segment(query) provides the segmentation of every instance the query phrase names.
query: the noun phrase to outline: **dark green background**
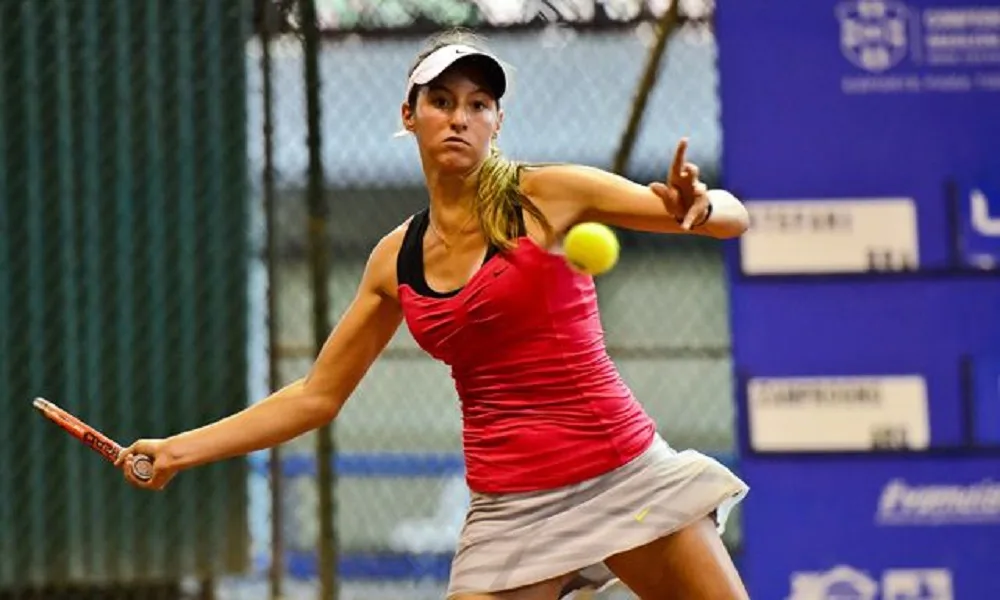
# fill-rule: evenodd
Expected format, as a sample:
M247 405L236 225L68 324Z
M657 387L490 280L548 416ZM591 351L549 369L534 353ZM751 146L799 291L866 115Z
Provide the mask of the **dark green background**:
M0 438L0 588L39 582L159 580L241 567L247 554L244 466L237 460L185 473L163 494L132 490L109 464L36 414L30 406L34 395L49 397L126 445L136 437L166 436L240 409L247 401L247 217L245 40L250 26L247 3L164 0L50 0L19 2L3 0L0 9Z

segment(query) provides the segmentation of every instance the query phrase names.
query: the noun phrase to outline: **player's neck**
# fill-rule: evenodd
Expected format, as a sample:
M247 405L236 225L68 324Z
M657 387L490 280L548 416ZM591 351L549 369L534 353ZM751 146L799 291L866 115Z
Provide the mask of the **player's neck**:
M478 184L478 170L465 174L428 173L426 184L430 201L430 212L438 227L455 232L468 226L471 215L473 214Z

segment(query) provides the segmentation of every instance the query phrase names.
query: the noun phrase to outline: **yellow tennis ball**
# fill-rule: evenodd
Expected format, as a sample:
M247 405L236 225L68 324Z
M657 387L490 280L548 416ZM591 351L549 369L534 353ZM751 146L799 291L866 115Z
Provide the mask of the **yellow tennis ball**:
M573 268L590 275L599 275L606 272L615 266L619 258L620 246L616 235L609 227L603 224L594 222L585 222L573 226L566 235L563 241L563 250L566 259Z

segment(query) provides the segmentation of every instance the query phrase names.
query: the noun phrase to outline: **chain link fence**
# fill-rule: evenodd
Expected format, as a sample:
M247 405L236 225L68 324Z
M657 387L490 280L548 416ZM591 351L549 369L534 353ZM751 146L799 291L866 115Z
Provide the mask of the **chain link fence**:
M307 373L317 348L317 329L336 322L354 295L367 256L379 238L427 203L413 141L395 138L406 72L425 35L442 25L519 20L503 3L449 1L364 3L317 1L318 51L308 54L300 2L46 0L0 3L0 343L0 426L15 444L0 453L0 554L0 594L3 598L53 597L54 590L92 586L96 597L179 598L184 578L204 579L203 593L220 598L440 598L467 499L461 455L461 416L448 369L425 356L403 328L360 386L333 427L332 508L320 511L316 434L306 435L280 449L184 474L161 496L124 487L115 471L30 413L29 399L44 394L125 443L136 436L167 435L226 415ZM717 244L620 232L624 250L619 267L598 281L609 347L624 376L672 443L726 457L732 450L733 408L725 289ZM667 1L578 3L577 19L596 7L627 25L510 27L488 33L488 43L514 67L500 147L517 159L570 161L611 168ZM672 33L625 172L642 181L664 177L677 138L691 135L690 155L711 182L721 148L710 3L681 2L682 24ZM318 555L322 513L332 518L336 555ZM315 269L316 241L327 264ZM321 573L336 576L336 582L316 583Z

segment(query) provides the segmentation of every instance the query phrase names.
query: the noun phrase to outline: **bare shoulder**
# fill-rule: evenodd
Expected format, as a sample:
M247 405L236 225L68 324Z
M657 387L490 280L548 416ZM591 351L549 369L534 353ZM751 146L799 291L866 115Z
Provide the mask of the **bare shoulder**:
M550 222L557 232L563 232L580 219L584 212L602 197L613 196L635 191L638 186L626 179L610 172L595 167L570 163L568 164L551 164L528 167L522 170L520 181L520 192L537 206Z
M363 285L371 291L393 299L397 298L397 286L396 265L397 259L410 218L386 234L379 240L371 252L366 265Z
M551 200L556 200L571 195L579 189L584 189L588 183L611 174L596 168L583 165L568 163L558 163L526 166L522 171L520 182L522 193L534 200L543 202Z

